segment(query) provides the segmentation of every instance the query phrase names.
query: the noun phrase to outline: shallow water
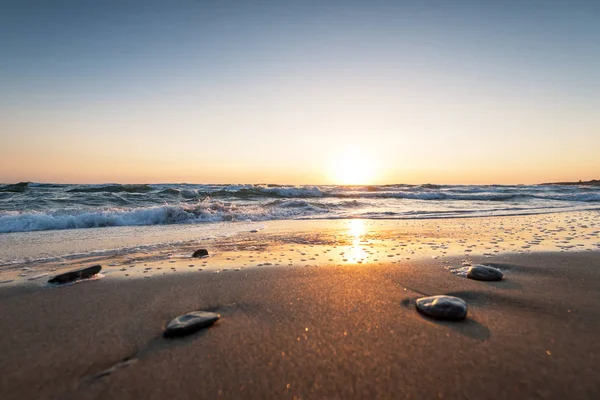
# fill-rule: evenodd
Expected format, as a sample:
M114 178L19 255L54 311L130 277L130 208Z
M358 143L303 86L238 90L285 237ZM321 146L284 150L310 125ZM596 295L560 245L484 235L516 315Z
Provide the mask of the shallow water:
M404 263L410 260L426 259L454 273L460 272L457 268L470 264L473 258L490 258L505 254L517 254L554 251L569 252L600 251L600 211L584 211L540 215L412 220L368 220L362 219L283 221L272 221L257 223L225 223L109 228L15 233L0 235L0 282L42 284L46 279L30 279L43 274L53 275L63 269L101 264L106 277L143 278L174 273L231 273L254 267L280 268L293 267L326 267L330 265L341 265L349 267ZM191 254L198 248L207 248L210 255L205 258L192 258ZM449 260L458 257L461 263L451 264Z

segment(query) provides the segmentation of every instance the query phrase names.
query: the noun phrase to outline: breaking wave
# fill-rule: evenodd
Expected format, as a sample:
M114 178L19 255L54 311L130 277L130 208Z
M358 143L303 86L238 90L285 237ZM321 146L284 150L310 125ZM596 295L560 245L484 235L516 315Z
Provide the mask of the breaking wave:
M99 210L59 210L52 212L17 212L0 214L0 233L47 230L91 228L117 226L132 226L189 223L233 221L260 221L276 219L290 219L327 212L326 209L305 203L293 201L265 207L258 205L239 205L217 202L204 202L194 205L172 205L138 208L118 208Z

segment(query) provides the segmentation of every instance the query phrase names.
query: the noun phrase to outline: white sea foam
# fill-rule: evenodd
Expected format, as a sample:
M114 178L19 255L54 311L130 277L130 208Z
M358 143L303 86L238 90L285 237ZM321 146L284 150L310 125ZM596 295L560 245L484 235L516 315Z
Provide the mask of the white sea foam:
M289 219L328 212L325 208L299 203L284 203L275 207L264 207L258 204L237 205L232 203L213 201L207 201L196 204L188 205L149 207L131 209L117 208L90 211L64 210L49 212L5 212L0 215L0 233L48 230L88 228L115 226L133 226L207 222L236 221L258 221L278 219Z
M253 189L259 192L265 194L273 195L281 197L323 197L324 195L323 191L316 186L292 187L274 187L258 186Z

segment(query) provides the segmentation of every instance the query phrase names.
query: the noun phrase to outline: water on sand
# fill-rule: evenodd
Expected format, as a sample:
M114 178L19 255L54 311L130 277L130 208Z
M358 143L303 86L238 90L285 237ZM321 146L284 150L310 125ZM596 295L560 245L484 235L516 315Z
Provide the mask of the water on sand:
M149 227L134 227L19 233L0 236L2 262L0 273L0 282L40 284L45 281L33 278L54 274L64 269L102 263L105 276L127 278L145 278L175 273L231 273L253 267L325 267L329 265L345 265L396 264L421 258L427 258L460 275L467 271L473 257L490 257L505 253L526 253L544 251L580 252L600 249L600 213L592 211L571 213L559 213L540 215L428 220L384 220L274 221L258 224L253 223ZM192 253L200 247L210 250L207 258L191 258ZM459 256L463 262L451 264L448 259Z

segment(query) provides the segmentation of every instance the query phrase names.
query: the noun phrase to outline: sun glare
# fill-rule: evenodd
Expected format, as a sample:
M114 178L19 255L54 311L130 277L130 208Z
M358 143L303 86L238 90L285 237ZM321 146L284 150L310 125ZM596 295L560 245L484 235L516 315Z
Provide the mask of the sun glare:
M342 185L357 185L372 184L377 177L377 167L375 162L364 154L356 151L352 152L342 152L331 164L331 177L334 183Z
M349 222L348 232L352 240L352 246L348 252L347 252L346 256L350 262L355 263L360 263L364 262L367 258L367 254L364 249L361 245L361 241L366 232L364 220L360 219L354 219Z

